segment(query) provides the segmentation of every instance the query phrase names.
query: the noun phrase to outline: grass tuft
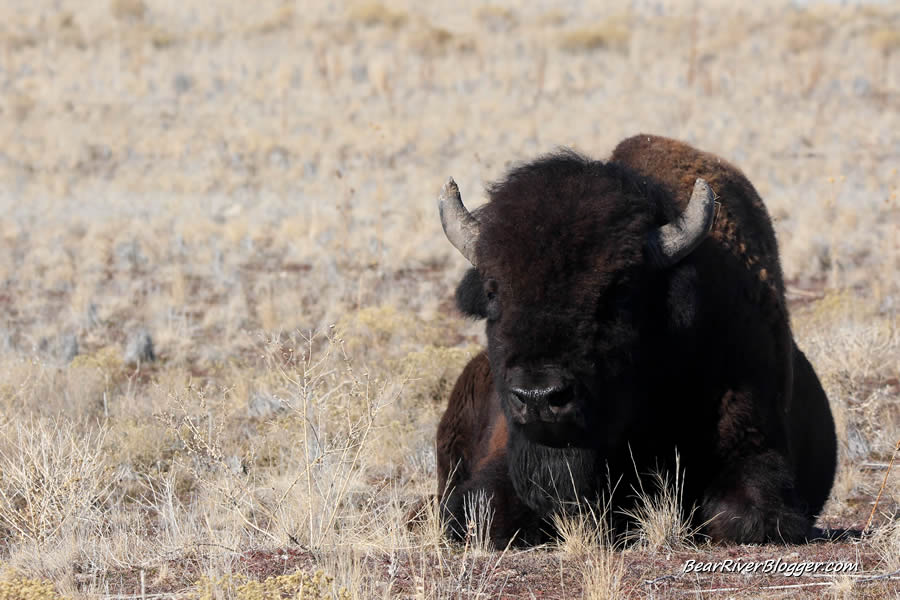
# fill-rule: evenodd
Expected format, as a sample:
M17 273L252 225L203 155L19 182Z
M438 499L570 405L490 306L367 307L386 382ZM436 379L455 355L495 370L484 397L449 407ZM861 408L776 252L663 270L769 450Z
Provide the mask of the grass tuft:
M482 488L468 494L464 500L464 514L466 531L465 542L465 550L476 556L490 554L494 549L490 534L495 511L492 505L493 500Z
M876 31L870 34L869 39L872 46L883 54L887 56L900 49L900 28L884 28Z
M630 40L630 32L625 19L611 19L605 22L573 29L562 34L559 43L562 49L571 52L582 52L600 50L626 51Z
M643 481L639 477L639 488L635 490L637 503L636 507L622 512L636 523L637 530L629 533L629 538L652 552L683 550L692 546L692 540L699 528L691 525L696 506L688 510L683 506L684 474L680 468L680 459L676 456L676 472L673 478L669 472L656 472L651 475L651 488L647 491L643 486Z
M144 0L112 0L110 6L110 10L113 16L119 20L130 20L139 21L143 19L147 11L147 7Z
M552 518L553 527L558 537L557 542L558 548L566 554L579 559L589 556L602 547L612 548L613 544L609 523L608 507L604 507L602 511L593 505L585 504L579 504L575 513L555 513Z
M352 20L368 26L383 26L392 29L399 29L406 25L408 18L407 14L393 9L379 2L366 2L353 3L348 10L348 17Z

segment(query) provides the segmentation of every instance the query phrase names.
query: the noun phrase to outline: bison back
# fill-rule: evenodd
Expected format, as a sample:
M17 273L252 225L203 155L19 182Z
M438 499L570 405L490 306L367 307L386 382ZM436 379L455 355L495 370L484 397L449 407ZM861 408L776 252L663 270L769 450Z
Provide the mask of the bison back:
M776 239L769 215L758 193L740 169L715 155L698 150L685 143L664 137L641 134L622 141L612 153L611 160L624 165L662 185L678 205L679 212L686 206L697 178L705 179L715 193L719 206L710 236L718 246L740 259L745 268L774 289L779 298L783 300L784 289Z

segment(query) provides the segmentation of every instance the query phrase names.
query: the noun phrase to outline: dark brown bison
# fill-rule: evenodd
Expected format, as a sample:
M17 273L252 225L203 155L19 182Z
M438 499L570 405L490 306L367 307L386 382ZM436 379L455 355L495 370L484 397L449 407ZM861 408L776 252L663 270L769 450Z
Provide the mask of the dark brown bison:
M807 538L832 486L836 460L836 438L828 401L813 369L792 338L774 230L761 199L744 175L726 161L671 139L642 135L622 141L605 163L565 151L519 166L488 189L490 202L474 212L467 211L451 178L438 199L442 223L449 241L473 264L458 286L455 300L463 313L486 321L487 350L470 361L457 381L437 432L438 492L449 531L462 535L467 494L484 491L495 510L491 537L500 547L512 539L529 544L552 534L547 517L596 500L611 490L614 517L633 502L638 478L652 472L674 472L677 453L684 473L683 504L698 507L693 519L713 541L794 543Z

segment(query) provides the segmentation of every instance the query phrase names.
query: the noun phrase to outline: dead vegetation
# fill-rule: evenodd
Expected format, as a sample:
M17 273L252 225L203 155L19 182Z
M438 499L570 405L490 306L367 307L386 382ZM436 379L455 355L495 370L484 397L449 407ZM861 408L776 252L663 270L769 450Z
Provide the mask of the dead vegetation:
M660 9L558 8L463 1L448 5L360 2L338 7L271 0L192 7L149 1L11 1L0 7L0 181L0 454L0 598L153 596L258 598L270 594L372 598L590 597L890 597L898 592L900 468L887 469L900 434L900 257L897 155L900 115L895 6L818 6L802 10L774 0L733 8L717 2L663 3ZM461 545L447 544L433 503L426 503L420 527L408 529L406 513L435 490L433 431L456 375L482 345L481 326L464 321L452 307L453 286L465 268L440 231L433 201L443 177L453 174L478 205L482 183L500 177L509 164L565 144L602 158L621 139L640 130L679 137L735 161L756 185L775 219L796 337L825 384L840 431L840 472L820 526L862 528L885 482L866 538L797 548L708 546L685 526L674 476L645 479L633 540L622 548L609 539L608 514L586 510L557 522L559 543L533 550L490 548L484 533L492 498L472 498L470 537ZM738 558L860 561L857 574L798 578L681 573L684 561Z
M623 18L609 20L589 26L585 26L573 29L562 34L560 41L561 48L570 52L587 51L602 49L621 51L627 51L630 34L627 21Z

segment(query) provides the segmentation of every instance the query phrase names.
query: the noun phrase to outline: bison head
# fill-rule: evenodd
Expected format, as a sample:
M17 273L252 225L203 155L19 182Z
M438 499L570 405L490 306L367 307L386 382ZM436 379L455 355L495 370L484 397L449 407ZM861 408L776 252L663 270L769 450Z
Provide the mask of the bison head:
M703 179L698 179L686 205L671 198L661 188L616 163L598 163L566 151L520 167L488 189L491 201L471 214L463 204L456 183L450 178L438 198L441 220L448 239L473 265L457 288L456 299L461 310L472 317L486 319L488 351L496 389L513 432L531 443L550 448L604 450L621 444L624 430L639 407L644 381L655 374L638 371L666 328L670 312L665 299L672 284L671 274L703 239L713 222L714 195Z

